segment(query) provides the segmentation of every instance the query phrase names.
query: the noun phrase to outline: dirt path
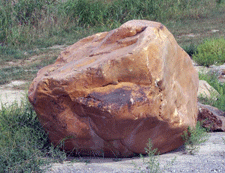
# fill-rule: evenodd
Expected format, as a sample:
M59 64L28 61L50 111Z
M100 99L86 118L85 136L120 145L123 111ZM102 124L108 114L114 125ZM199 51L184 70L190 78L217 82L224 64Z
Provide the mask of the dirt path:
M12 103L16 103L20 104L21 102L21 98L25 97L26 93L24 90L16 89L14 88L18 88L22 85L24 85L27 83L24 81L13 81L10 83L5 85L1 85L0 88L0 111L3 105L4 106L8 106L14 104Z

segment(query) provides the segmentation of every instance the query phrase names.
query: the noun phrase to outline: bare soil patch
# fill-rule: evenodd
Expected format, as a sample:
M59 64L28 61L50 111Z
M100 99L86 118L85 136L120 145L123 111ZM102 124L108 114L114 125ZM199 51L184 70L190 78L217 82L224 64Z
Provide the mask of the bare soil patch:
M8 84L2 85L0 87L0 111L2 107L3 106L7 106L11 105L15 103L20 105L21 102L23 97L25 97L26 93L25 91L20 89L21 86L27 85L27 81L13 81Z

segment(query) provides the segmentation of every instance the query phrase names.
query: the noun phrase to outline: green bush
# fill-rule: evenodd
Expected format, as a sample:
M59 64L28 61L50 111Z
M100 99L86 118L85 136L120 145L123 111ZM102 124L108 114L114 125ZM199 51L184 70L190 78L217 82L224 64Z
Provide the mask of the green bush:
M196 53L197 49L197 46L195 44L191 43L191 44L183 46L182 48L186 51L188 55L192 57L192 55Z
M65 154L57 148L56 149L51 145L49 143L47 135L37 119L37 117L30 104L26 101L19 106L19 105L15 103L11 106L7 107L3 106L0 111L0 172L42 172L40 167L50 163L50 159L55 158L58 159L65 159ZM48 157L49 159L45 159Z
M195 128L190 128L189 126L187 131L184 131L184 135L183 133L182 137L185 142L185 149L188 153L193 154L198 151L200 147L199 145L207 141L208 139L208 137L207 130L201 126L201 122L198 121Z
M217 65L221 64L225 62L225 39L223 38L219 38L221 39L215 39L205 40L205 42L197 47L197 50L195 54L194 52L193 59L198 65L200 65L208 67L211 65L215 64Z

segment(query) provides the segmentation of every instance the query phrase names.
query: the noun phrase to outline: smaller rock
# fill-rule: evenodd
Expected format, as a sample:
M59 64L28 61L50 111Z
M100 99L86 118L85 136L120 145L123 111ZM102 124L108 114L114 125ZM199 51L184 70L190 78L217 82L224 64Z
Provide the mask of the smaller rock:
M208 74L206 73L210 72L210 69L206 67L197 65L197 63L193 61L193 64L198 73Z
M198 72L198 73L209 74L209 75L212 74L216 74L218 76L218 80L222 83L224 83L225 81L225 64L219 66L215 65L211 65L209 68L202 66L197 65L197 63L193 61L194 62L192 62L195 68Z
M213 33L219 32L219 30L214 29L216 30L211 30L212 34Z
M199 109L198 117L198 121L201 121L204 128L208 128L210 132L211 131L221 131L225 132L225 112L222 111L214 107L208 105L204 105L198 102L198 111Z
M212 73L216 73L214 74L218 75L218 78L220 82L224 83L225 81L225 64L218 66L214 65L210 66L210 72Z
M214 100L218 100L217 99L220 95L213 87L208 84L209 83L203 80L199 80L199 87L197 95L198 98L202 97L205 98L210 98Z

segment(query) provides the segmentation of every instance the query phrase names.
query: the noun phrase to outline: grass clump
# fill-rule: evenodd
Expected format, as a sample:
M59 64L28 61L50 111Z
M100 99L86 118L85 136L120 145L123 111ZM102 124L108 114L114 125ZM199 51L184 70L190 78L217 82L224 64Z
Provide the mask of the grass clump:
M60 160L65 159L65 153L60 151L57 147L56 149L51 145L49 143L47 135L40 124L35 113L27 100L19 105L15 103L15 104L9 107L2 106L0 113L0 172L43 172L40 167L49 164L51 159L56 159Z
M200 44L197 48L197 50L195 54L194 52L193 59L198 65L200 65L208 67L213 64L218 65L223 64L225 61L225 40L224 38L221 38L217 39L208 39L203 42L205 43Z
M198 121L195 128L188 127L188 130L183 132L185 133L182 136L182 137L185 142L185 150L189 153L193 155L199 150L201 144L207 141L209 136L208 137L207 130L201 126L201 122Z
M141 168L142 167L136 167L138 166L134 163L136 169L137 169L142 172L151 173L160 173L164 171L164 170L172 165L173 165L174 161L175 161L176 157L170 162L162 168L161 169L160 164L157 156L159 155L158 149L153 149L153 145L151 141L151 139L150 138L147 144L147 148L146 146L145 151L148 157L147 158L146 160L145 158L141 153L140 156L143 160L143 165L146 166L146 170L143 171Z
M187 53L190 57L194 56L192 55L195 54L197 50L197 46L195 44L191 43L188 45L186 45L182 47Z

